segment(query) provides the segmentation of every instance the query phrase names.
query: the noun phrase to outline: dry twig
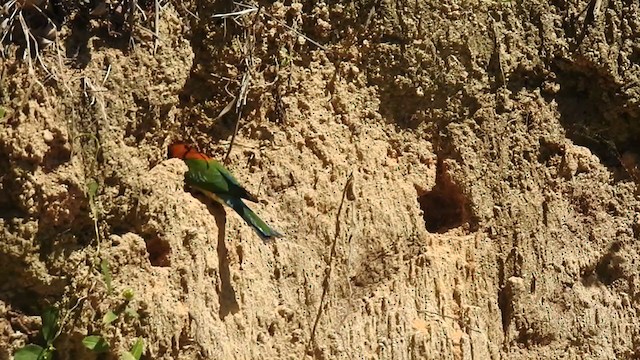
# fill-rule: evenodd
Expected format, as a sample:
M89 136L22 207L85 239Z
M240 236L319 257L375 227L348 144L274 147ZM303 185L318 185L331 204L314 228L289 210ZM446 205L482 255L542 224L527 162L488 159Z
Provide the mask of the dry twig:
M331 275L333 261L336 255L336 246L341 230L340 215L341 215L344 202L347 197L348 190L353 182L353 172L347 177L347 181L342 192L342 198L336 215L335 226L335 232L325 277L323 283L323 291L321 296L319 308L314 323L309 341L306 350L308 352L315 341L315 335L323 310L325 299L329 289L329 283ZM348 241L350 243L353 235L350 235Z

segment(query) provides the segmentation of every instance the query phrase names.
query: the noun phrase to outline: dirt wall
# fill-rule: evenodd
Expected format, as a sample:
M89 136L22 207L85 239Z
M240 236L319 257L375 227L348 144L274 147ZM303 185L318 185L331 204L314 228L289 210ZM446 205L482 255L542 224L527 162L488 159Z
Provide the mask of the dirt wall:
M0 360L27 343L40 341L41 310L53 304L66 316L55 344L57 359L116 358L140 336L145 340L147 359L313 358L422 359L629 359L639 357L638 301L640 205L637 200L640 103L640 6L634 1L451 1L263 2L256 12L230 2L164 2L155 25L152 12L142 5L130 38L113 35L115 19L84 18L80 9L59 22L56 43L42 51L32 66L22 58L20 42L5 45L0 92L5 115L0 122ZM180 139L191 143L209 155L222 159L233 142L226 167L261 200L251 208L286 236L265 245L235 213L184 187L185 165L178 159L166 160L167 145ZM96 355L82 345L83 337L98 333L111 343L107 354ZM106 260L113 278L110 291L99 265ZM101 321L108 311L120 309L119 318L108 325ZM131 302L120 294L133 290Z

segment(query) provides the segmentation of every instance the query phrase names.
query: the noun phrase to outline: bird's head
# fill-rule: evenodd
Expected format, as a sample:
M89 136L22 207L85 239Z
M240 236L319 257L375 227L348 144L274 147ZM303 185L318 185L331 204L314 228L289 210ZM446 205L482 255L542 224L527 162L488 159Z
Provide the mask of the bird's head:
M181 142L176 142L169 146L168 151L168 158L179 158L183 160L201 160L208 161L211 159L207 156L197 151L194 147Z
M168 148L168 158L178 158L183 159L186 155L191 149L191 147L181 142L171 144Z

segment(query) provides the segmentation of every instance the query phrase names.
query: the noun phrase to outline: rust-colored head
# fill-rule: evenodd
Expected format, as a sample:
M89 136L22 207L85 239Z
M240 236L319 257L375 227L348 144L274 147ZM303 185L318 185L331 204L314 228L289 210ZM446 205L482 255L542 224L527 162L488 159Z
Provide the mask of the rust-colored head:
M209 157L203 154L199 153L196 149L191 146L184 143L179 142L173 144L169 146L168 151L168 158L179 158L185 160L190 159L205 160L209 160Z
M191 150L191 147L183 143L173 143L175 144L171 144L168 148L168 157L171 158L179 158L183 159L187 153Z

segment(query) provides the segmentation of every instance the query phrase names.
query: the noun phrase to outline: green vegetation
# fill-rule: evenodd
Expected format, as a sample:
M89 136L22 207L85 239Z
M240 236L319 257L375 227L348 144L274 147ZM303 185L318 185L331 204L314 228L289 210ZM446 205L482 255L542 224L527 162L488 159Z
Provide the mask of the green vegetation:
M141 356L144 352L144 344L143 339L139 337L136 341L132 347L130 351L123 353L121 357L119 358L122 360L139 360Z
M109 351L109 344L102 336L96 335L91 335L85 337L82 342L84 346L93 351L97 353L101 353Z
M16 360L47 360L53 358L53 353L55 350L53 343L60 334L59 321L59 313L57 309L49 306L42 314L42 323L41 334L45 342L45 347L35 344L28 344L16 352L14 358Z
M62 332L64 320L61 322L59 318L59 309L52 307L45 309L42 315L42 327L40 332L44 341L44 346L37 344L28 344L17 351L14 355L15 360L45 360L52 359L55 351L54 342ZM126 319L135 319L139 318L138 313L129 306L135 295L132 289L125 289L122 293L122 303L117 308L108 310L104 315L100 325L103 327L110 326L124 314ZM86 335L81 343L88 349L96 353L104 353L109 351L110 347L110 343L106 338L99 334ZM135 359L139 359L144 351L144 344L142 338L138 338L131 350L121 354L120 359L126 360ZM112 293L112 278L108 261L104 259L100 262L100 268L109 294ZM74 311L77 306L69 310L65 318Z

